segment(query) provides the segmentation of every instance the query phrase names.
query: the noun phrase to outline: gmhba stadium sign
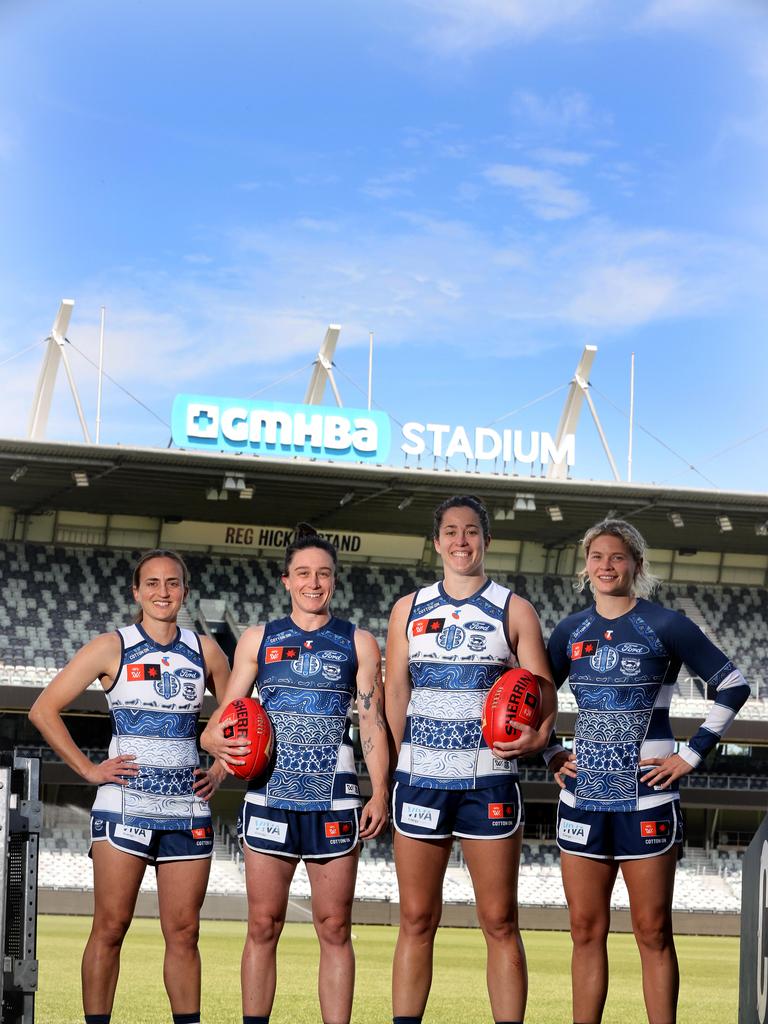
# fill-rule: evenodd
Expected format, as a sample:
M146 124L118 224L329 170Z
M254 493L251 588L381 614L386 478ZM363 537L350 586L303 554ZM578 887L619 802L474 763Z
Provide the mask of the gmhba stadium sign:
M396 448L402 455L449 458L457 456L480 462L563 464L573 466L575 462L575 436L567 435L558 445L549 433L508 429L497 431L492 428L410 421L395 430L388 414L370 410L262 402L231 398L182 394L175 397L172 413L172 434L174 443L180 448L243 453L276 457L300 457L326 460L383 464L389 463Z

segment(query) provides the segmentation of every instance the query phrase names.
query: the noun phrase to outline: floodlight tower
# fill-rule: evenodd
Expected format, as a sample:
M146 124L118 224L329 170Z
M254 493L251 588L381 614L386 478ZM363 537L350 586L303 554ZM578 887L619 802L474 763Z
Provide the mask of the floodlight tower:
M69 325L74 304L73 299L63 299L48 338L43 362L37 384L28 429L28 438L34 440L42 440L45 436L59 362L63 363L85 441L90 444L91 440L78 392L66 351L66 335Z
M323 342L316 358L307 391L304 404L309 405L322 405L326 382L330 383L338 408L344 407L333 374L333 357L341 328L339 324L330 324L327 329Z
M620 478L615 462L589 391L589 375L598 348L593 345L586 345L579 361L566 398L558 427L555 444L559 448L564 438L570 434L575 435L583 402L586 400L611 468L615 480L619 482ZM567 465L563 463L550 463L547 472L548 479L565 479L567 475Z

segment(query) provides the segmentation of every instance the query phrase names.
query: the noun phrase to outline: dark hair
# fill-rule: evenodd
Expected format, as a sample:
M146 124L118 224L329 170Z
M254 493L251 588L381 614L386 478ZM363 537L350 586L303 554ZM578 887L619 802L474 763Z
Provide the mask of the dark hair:
M168 558L176 562L181 569L183 586L186 591L189 587L189 571L183 559L177 552L167 549L153 549L142 553L134 568L132 578L132 585L135 590L139 587L141 579L141 571L144 565L149 561L155 558Z
M317 548L326 552L331 556L335 572L338 566L338 556L336 548L332 543L318 534L314 527L307 523L303 522L297 524L294 533L294 539L286 548L282 574L287 576L293 558L299 551L311 548Z
M478 517L486 542L490 537L490 524L487 510L482 502L476 497L472 495L461 495L449 498L442 502L434 511L433 526L433 538L438 539L443 517L448 510L453 508L466 507L474 511Z

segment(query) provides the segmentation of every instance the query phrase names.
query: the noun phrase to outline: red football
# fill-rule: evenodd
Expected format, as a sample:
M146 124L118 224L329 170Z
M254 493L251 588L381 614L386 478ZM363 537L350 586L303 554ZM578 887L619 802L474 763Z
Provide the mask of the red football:
M273 750L274 736L272 725L260 702L248 697L236 699L230 702L223 711L220 721L224 729L224 737L249 742L251 746L250 753L244 756L244 765L231 764L230 767L235 775L244 780L251 780L262 774L268 767Z
M526 669L510 669L500 676L488 692L484 705L481 728L484 740L490 748L497 742L512 742L520 736L520 732L515 725L521 723L537 729L541 721L541 692L537 679Z

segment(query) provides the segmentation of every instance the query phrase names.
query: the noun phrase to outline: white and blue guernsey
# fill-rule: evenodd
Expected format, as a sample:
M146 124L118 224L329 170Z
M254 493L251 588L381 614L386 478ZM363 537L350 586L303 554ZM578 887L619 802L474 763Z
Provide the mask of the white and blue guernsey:
M328 811L361 806L351 737L352 705L356 693L357 659L354 642L355 625L332 616L327 625L312 631L301 630L289 616L267 623L259 650L257 683L259 698L274 726L276 751L274 765L266 781L258 780L249 786L245 801L253 804L300 811Z
M663 758L674 752L675 742L668 717L671 699L680 668L684 663L716 693L714 705L702 726L678 754L696 768L720 739L751 692L741 673L692 621L681 614L639 598L633 609L614 620L600 617L594 605L563 620L553 631L548 647L555 683L559 688L567 677L578 706L574 745L577 767L577 779L568 778L560 799L567 805L586 810L617 811L643 810L679 798L676 784L661 793L639 781L650 769L638 767L641 758ZM557 750L550 746L547 759Z
M404 733L395 776L399 782L422 788L460 790L481 789L518 776L517 761L495 758L481 736L482 709L489 689L502 673L517 664L508 633L508 608L513 596L510 591L489 579L472 597L461 600L448 596L441 581L416 592L406 628L409 647L409 669L412 686Z
M199 637L193 631L179 628L171 644L161 645L150 638L139 623L117 630L121 643L121 661L114 683L106 693L112 727L109 758L133 753L140 771L124 785L105 783L98 788L92 812L104 819L135 828L177 831L209 826L211 818L209 805L193 793L193 785L199 761L196 737L198 719L203 703L206 671Z

